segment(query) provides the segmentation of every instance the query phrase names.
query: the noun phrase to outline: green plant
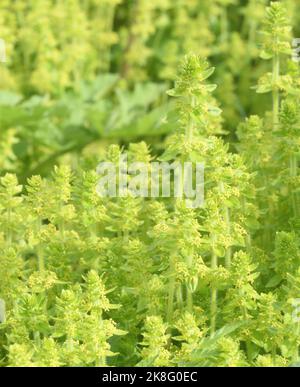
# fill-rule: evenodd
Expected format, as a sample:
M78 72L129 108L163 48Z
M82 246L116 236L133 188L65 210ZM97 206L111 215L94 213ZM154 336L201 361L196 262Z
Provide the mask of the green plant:
M100 0L77 1L15 2L3 0L0 6L0 32L7 41L9 62L1 68L0 135L0 366L205 366L236 367L294 366L299 362L299 326L297 311L300 288L299 158L300 96L299 65L290 60L293 23L298 23L290 10L299 7L295 0L268 3L264 0L252 0L242 4L231 0L127 2ZM96 190L99 178L96 170L98 162L110 162L120 171L120 158L126 150L129 163L142 162L149 172L152 162L202 163L205 167L204 204L198 207L186 194L182 197L101 197ZM66 48L69 60L62 61L61 53ZM259 28L262 32L260 49L257 44ZM127 177L130 182L136 176L129 170ZM37 30L45 43L40 45Z

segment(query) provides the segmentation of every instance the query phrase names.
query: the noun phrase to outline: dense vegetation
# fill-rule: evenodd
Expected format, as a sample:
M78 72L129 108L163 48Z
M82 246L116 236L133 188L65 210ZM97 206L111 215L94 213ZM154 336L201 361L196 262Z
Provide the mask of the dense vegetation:
M5 41L7 62L0 64L0 361L2 366L101 366L106 365L149 366L291 366L299 363L300 321L297 315L300 295L299 151L300 141L300 64L292 60L292 41L299 36L300 3L296 0L273 2L262 0L63 0L0 0L0 37ZM172 198L147 198L137 197L101 198L96 191L98 177L95 169L101 160L117 163L124 149L130 160L150 164L152 160L204 162L205 166L205 203L201 208L189 209L184 200Z

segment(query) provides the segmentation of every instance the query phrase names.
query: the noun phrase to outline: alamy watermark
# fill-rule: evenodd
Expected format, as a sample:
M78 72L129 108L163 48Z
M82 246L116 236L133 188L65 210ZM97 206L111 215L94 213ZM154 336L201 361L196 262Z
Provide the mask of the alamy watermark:
M294 40L293 38L292 45L293 48L292 53L292 60L297 63L299 63L300 61L300 38L295 38Z
M128 163L128 158L127 153L123 153L120 157L118 163L106 162L100 163L97 168L97 172L100 177L97 186L97 192L100 197L149 197L153 198L164 197L172 197L184 199L188 208L197 208L203 205L204 201L204 163L199 163L185 162L181 163L177 161L172 163L164 162L154 162L148 163L138 162Z
M6 47L5 42L4 40L0 38L0 63L5 63L6 61Z

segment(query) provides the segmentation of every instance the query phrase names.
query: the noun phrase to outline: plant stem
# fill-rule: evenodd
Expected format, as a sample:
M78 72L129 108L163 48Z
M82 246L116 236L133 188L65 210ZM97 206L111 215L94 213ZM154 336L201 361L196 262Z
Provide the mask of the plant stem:
M36 331L35 333L34 331L34 340L37 346L40 346L41 342L40 332Z
M275 83L275 87L273 90L273 131L277 131L279 124L279 116L280 102L280 98L279 91L277 85L280 75L280 60L279 55L280 54L276 53L273 59L273 82Z
M230 215L229 208L226 206L225 205L224 211L225 217L225 221L227 226L227 230L230 236L231 230L230 219ZM226 268L229 268L231 266L232 248L230 247L228 247L226 251L225 258L225 264Z
M189 313L192 313L193 311L193 295L191 291L189 289L187 285L186 289L187 287L187 309Z
M290 176L294 181L296 177L297 179L297 175L298 163L297 156L296 154L292 154L290 157ZM291 190L292 192L291 193L292 205L294 217L297 218L298 216L298 197L292 186Z
M184 305L182 291L182 286L180 285L181 286L177 286L176 291L176 299L179 309L184 309Z
M226 223L226 230L229 236L230 234L231 236L231 227L230 216L230 212L229 208L225 205L223 210L225 223ZM225 255L225 264L226 268L229 268L231 265L232 252L232 248L230 247L228 248L227 249ZM220 182L219 184L219 188L221 193L224 193L224 186L223 182Z
M168 296L167 315L167 322L169 323L171 322L173 317L174 301L175 290L176 286L175 275L174 258L173 255L171 255L170 260L169 279L168 292Z
M39 243L37 247L36 254L37 252L38 264L38 270L41 272L45 270L45 263L43 251L43 247L41 243ZM37 231L36 232L38 233L40 231L42 223L40 219L38 219L36 223L36 227Z
M192 117L190 117L189 122L185 131L186 140L190 142L190 144L193 140L194 128L194 121ZM188 312L192 313L193 311L193 295L189 287L190 286L186 286L187 308ZM188 267L191 267L193 263L193 259L192 254L187 258L187 263ZM193 97L192 95L190 103L193 110L194 109L196 104L196 100L194 96ZM182 177L184 178L180 181L184 181L184 186L185 184L185 176Z
M187 309L189 313L192 313L193 311L193 293L188 283L186 286L186 293ZM186 261L187 265L189 269L192 269L193 265L193 249L188 255Z
M9 208L7 212L7 243L10 247L12 243L12 238L11 221L11 209Z
M212 285L211 294L211 313L210 332L212 336L215 332L216 330L216 326L217 306L217 289L215 285ZM217 256L214 251L212 251L211 262L211 269L216 269L218 265L218 260ZM212 235L212 245L214 248L214 238Z

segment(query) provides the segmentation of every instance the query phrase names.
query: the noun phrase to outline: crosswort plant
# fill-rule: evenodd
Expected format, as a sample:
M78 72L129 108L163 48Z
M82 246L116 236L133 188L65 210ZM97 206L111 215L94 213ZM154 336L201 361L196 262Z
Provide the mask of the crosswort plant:
M300 287L300 179L299 175L300 123L300 68L293 54L293 42L299 35L299 5L297 0L270 1L265 0L137 1L114 0L22 1L2 0L0 6L0 38L5 41L6 62L0 64L0 364L4 367L124 366L273 367L299 366L300 336L299 307ZM183 173L187 166L204 166L204 179L198 180L195 173ZM161 195L163 176L160 166L167 166L167 191ZM191 205L198 187L205 200L199 205ZM150 175L154 165L160 169L156 176Z

